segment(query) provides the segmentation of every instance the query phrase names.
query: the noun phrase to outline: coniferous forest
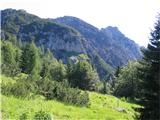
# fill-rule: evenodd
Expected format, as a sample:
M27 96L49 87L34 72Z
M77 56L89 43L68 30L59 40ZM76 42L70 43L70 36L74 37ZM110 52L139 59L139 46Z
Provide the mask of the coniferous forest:
M136 49L140 49L140 54L135 54L139 57L126 57L127 61L125 64L125 57L121 58L118 56L124 53L115 53L117 49L121 49L122 52L128 50L128 53L134 54L128 48L124 50L124 46L115 42L111 45L118 44L118 45L110 50L110 43L106 43L106 47L103 51L108 51L108 58L103 55L102 51L103 47L99 49L98 45L93 46L93 45L89 40L97 34L99 34L95 40L104 35L104 31L96 33L95 31L93 36L89 36L90 34L82 30L76 28L72 25L67 25L49 19L41 19L36 16L29 14L24 11L18 11L10 9L2 11L1 39L0 43L1 47L1 115L2 119L29 120L27 119L40 120L65 119L66 120L75 119L79 120L84 119L92 119L101 120L101 119L110 120L160 120L160 37L160 16L158 16L153 30L151 31L148 45L146 48L134 46ZM136 45L130 41L127 45ZM52 43L60 46L54 47L53 48ZM130 40L124 39L125 43ZM123 36L119 34L122 38ZM103 43L104 41L99 41Z

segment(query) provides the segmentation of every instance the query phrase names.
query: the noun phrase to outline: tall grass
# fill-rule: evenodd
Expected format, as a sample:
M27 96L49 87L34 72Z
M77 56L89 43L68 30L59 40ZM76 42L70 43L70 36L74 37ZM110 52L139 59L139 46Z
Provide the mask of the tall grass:
M20 116L25 113L27 114L28 118L32 119L35 113L41 110L46 112L50 114L51 115L53 119L74 119L72 120L80 119L89 120L87 119L108 120L121 120L119 119L126 120L133 120L136 115L138 115L138 113L134 111L133 106L134 108L139 107L138 105L124 102L117 98L112 96L107 95L103 95L92 92L92 93L88 94L90 95L90 105L86 107L81 107L69 105L53 100L47 101L41 98L42 97L37 97L36 99L32 100L18 99L12 96L8 97L3 95L1 96L2 100L2 107L1 105L2 117L4 119L19 119ZM126 110L126 111L121 112L116 109L117 108L122 108Z
M86 107L80 107L62 103L55 100L47 100L42 96L36 96L31 99L25 98L17 98L13 96L7 96L1 95L1 106L2 120L19 120L19 118L21 118L25 116L30 120L34 118L35 113L39 111L43 111L48 114L50 114L53 119L77 120L128 120L134 120L137 115L140 115L133 109L141 106L131 103L129 103L124 100L122 100L110 95L104 95L93 92L89 92L89 97L90 101L88 106ZM1 80L2 78L1 84L13 84L17 81L15 77L12 81L10 77L2 76L1 75Z

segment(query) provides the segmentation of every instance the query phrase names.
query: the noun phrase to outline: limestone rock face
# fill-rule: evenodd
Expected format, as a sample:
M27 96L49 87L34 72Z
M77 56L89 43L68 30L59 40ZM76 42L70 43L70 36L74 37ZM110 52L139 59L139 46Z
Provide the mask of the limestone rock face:
M141 58L140 47L132 40L131 40L128 38L117 29L119 28L115 27L109 26L100 30L97 28L89 24L84 21L74 17L69 16L65 16L55 19L50 19L50 21L52 21L70 26L79 31L90 44L98 53L104 60L112 66L120 66L127 63L130 60L135 60Z
M23 10L6 9L1 11L1 39L6 40L9 36L8 34L15 36L17 39L22 41L22 43L34 41L38 47L43 47L46 51L46 49L50 49L53 53L56 58L62 60L65 64L69 58L75 58L81 54L84 54L88 56L89 60L96 69L99 74L101 78L109 74L113 74L115 67L120 66L126 64L129 60L133 60L138 59L141 57L139 46L133 41L123 35L118 29L119 28L109 26L100 30L97 28L76 17L66 16L55 19L42 19L37 16L30 14Z

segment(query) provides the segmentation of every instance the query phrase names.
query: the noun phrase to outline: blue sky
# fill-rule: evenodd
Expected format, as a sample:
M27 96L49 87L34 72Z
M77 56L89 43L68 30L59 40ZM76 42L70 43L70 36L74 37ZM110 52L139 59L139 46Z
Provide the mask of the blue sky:
M156 15L158 15L158 11L160 14L160 0L0 0L0 8L3 9L10 8L19 9L23 9L30 13L34 14L42 18L53 18L60 17L65 15L74 16L80 18L85 21L99 28L104 28L108 26L117 26L121 32L125 34L128 37L133 40L137 43L142 46L146 46L149 40L149 37L151 29L153 29L153 26L156 20Z

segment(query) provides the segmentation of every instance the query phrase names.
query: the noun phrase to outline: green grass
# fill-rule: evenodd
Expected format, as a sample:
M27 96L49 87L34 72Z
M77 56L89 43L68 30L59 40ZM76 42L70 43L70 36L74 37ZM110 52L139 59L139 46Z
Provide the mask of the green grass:
M134 120L135 115L137 115L140 113L135 112L133 108L140 107L139 105L128 103L121 100L113 96L109 95L104 95L93 92L89 92L90 101L90 105L87 107L80 107L72 105L65 104L61 102L55 101L57 100L47 100L43 99L43 97L38 96L34 99L30 100L17 98L13 96L7 96L1 95L1 100L2 104L1 105L2 119L5 120L11 119L18 120L20 115L24 114L22 113L27 113L28 117L32 120L33 117L35 113L36 112L41 110L51 114L53 119L78 120L91 120L89 119L98 120ZM120 112L116 110L118 108L122 108L126 110L126 112ZM8 78L3 76L2 79L8 80Z
M2 95L1 100L2 100L2 104L1 108L2 112L2 118L5 119L18 119L21 114L24 113L28 113L29 118L33 118L34 113L40 110L46 111L47 112L51 114L53 118L58 119L74 119L72 120L81 119L85 119L110 120L132 120L137 113L134 111L132 107L138 107L138 105L127 103L120 100L115 97L107 95L103 95L92 92L90 92L90 106L86 107L80 107L69 105L64 104L60 102L53 100L47 101L43 99L39 98L32 100L18 99L12 96L9 97ZM119 112L115 109L118 108L125 108L127 112ZM118 102L119 100L119 104L118 106Z

